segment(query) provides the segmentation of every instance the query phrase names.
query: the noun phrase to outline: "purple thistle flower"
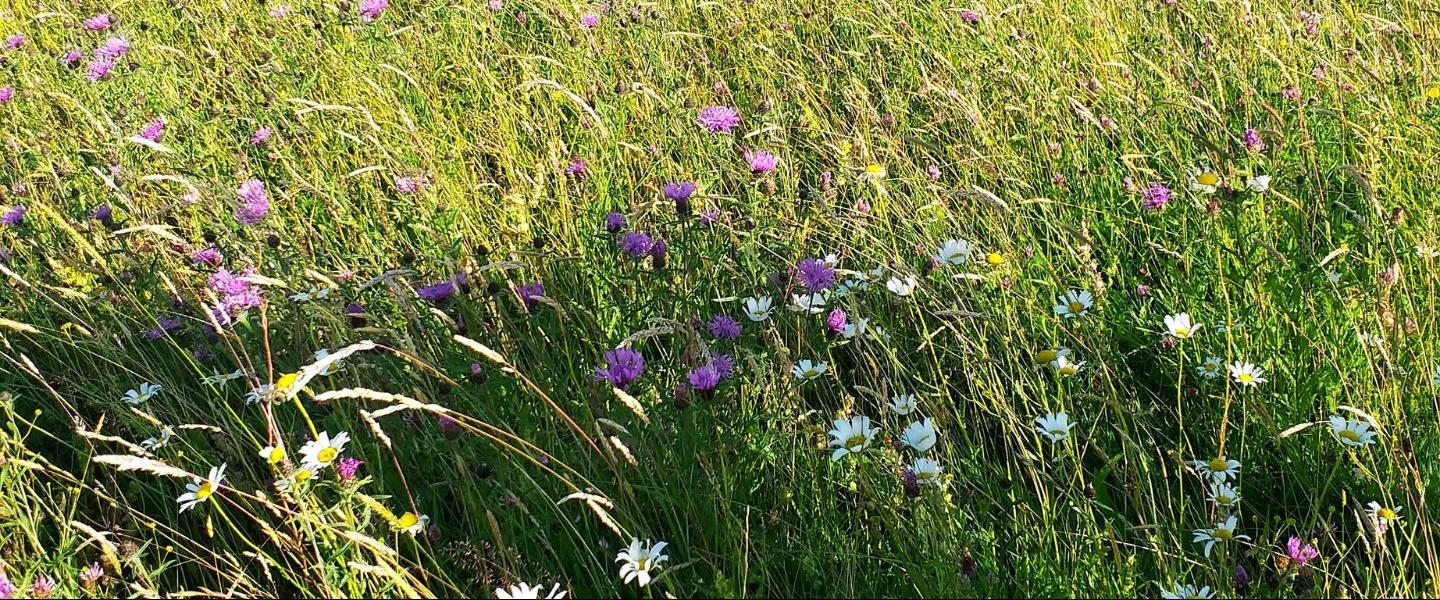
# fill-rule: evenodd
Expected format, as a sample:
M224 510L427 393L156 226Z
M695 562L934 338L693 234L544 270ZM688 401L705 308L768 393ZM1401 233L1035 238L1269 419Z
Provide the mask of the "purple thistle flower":
M611 233L617 233L625 228L626 224L626 219L623 214L616 212L609 212L606 217L606 230Z
M619 244L622 251L634 258L642 258L650 254L655 245L655 240L645 233L636 231L632 231L625 234L621 239Z
M736 366L734 359L727 354L714 354L711 358L708 364L715 369L721 382L727 380L735 374Z
M902 471L901 475L902 483L902 487L906 496L914 499L922 494L917 475L913 469L907 466Z
M171 331L177 329L183 325L183 319L178 316L161 319L157 322L157 326L151 329L146 331L145 336L147 339L156 340L163 338Z
M727 340L733 340L737 338L741 335L741 326L739 322L727 315L715 315L709 323L708 328L711 334L718 339Z
M192 264L201 265L219 266L223 260L223 255L217 246L212 245L205 248L197 250L192 253Z
M1251 152L1258 152L1263 151L1267 146L1255 128L1247 128L1244 133L1243 140L1244 147Z
M257 179L249 179L241 184L235 193L243 200L241 206L236 210L235 217L240 224L246 226L256 224L264 218L269 210L269 199L266 193L264 183Z
M448 279L428 286L420 287L416 289L417 294L421 299L432 302L439 302L448 298L468 282L466 274L462 273Z
M166 123L163 117L158 117L151 121L139 132L138 136L143 139L153 142L159 142L163 134Z
M685 182L677 182L667 183L663 188L663 193L666 198L676 202L687 200L692 196L696 189L696 184L687 181Z
M0 104L7 103L12 100L15 92L14 87L10 85L0 87Z
M518 291L521 299L527 308L535 308L540 302L536 299L545 295L544 287L542 281L536 281L531 283L520 286Z
M845 330L847 322L847 316L843 309L839 308L834 308L828 315L826 321L827 326L832 332L839 333Z
M1237 565L1232 580L1234 586L1237 592L1244 593L1249 589L1251 579L1248 573L1242 565Z
M594 381L606 381L617 388L626 389L643 373L645 362L642 355L637 351L631 348L618 348L604 353L604 365L595 367L594 374Z
M47 574L39 574L32 582L29 592L30 597L36 599L42 599L49 598L53 592L57 584L56 580Z
M777 157L764 150L751 150L744 153L744 158L750 166L752 174L759 175L765 174L774 171L777 165L778 161Z
M60 61L63 65L72 67L78 64L83 59L83 55L81 52L72 49L61 54L59 58Z
M663 238L657 237L654 238L654 242L648 254L652 260L652 264L657 268L663 268L666 259L668 255L668 248Z
M16 587L13 585L4 571L0 571L0 600L7 600L15 597Z
M107 77L114 66L114 61L106 57L97 57L87 65L86 72L84 76L88 81L97 82Z
M207 281L210 288L221 295L232 295L241 294L249 290L251 283L245 278L244 274L238 276L233 273L229 269L221 268L211 275Z
M123 56L131 50L131 45L128 39L122 36L111 36L94 51L97 57L113 59Z
M698 392L708 392L714 389L721 380L719 372L713 364L707 364L693 370L687 375L687 379L692 389Z
M565 175L573 177L579 177L583 176L588 166L585 160L579 157L572 157L570 163L565 170Z
M112 16L106 13L100 13L82 21L83 27L90 31L101 31L109 28L112 24Z
M395 179L395 188L399 193L407 195L413 195L422 192L429 184L429 178L422 176L408 176Z
M720 219L720 213L715 207L708 207L700 213L700 222L704 225L708 226L713 225Z
M601 17L598 13L590 12L586 12L580 16L580 26L587 29L594 27L599 24Z
M344 480L352 480L356 475L359 468L363 465L363 461L359 459L351 457L342 457L336 461L335 466L337 474Z
M9 226L17 226L22 222L26 212L25 205L17 204L10 207L0 214L0 225Z
M103 204L96 207L92 212L92 218L101 222L107 226L113 225L113 210L109 205Z
M6 51L13 51L23 46L26 41L25 36L21 33L16 33L7 39L5 46Z
M965 9L960 12L960 16L965 22L972 23L978 22L980 19L980 15L973 10Z
M273 134L273 129L267 126L262 126L253 133L249 140L252 145L262 145L269 141Z
M1289 558L1302 567L1319 556L1319 551L1312 545L1304 543L1301 539L1295 536L1291 536L1287 541L1286 546L1286 553Z
M1159 182L1154 182L1143 191L1143 205L1146 210L1159 210L1165 206L1171 198L1172 194L1171 190L1163 183Z
M737 110L726 106L715 105L705 107L699 112L696 123L711 133L730 133L732 129L739 125L740 116Z
M358 5L358 12L364 22L370 22L378 18L383 10L388 7L388 0L361 0Z
M799 262L795 269L796 279L812 293L831 288L835 285L835 270L823 261L815 258L808 258Z

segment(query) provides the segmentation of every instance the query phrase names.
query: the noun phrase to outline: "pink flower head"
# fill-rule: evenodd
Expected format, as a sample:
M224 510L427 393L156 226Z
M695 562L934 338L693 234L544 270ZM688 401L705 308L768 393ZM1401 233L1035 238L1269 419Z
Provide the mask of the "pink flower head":
M66 66L73 66L79 63L83 58L83 54L76 50L70 50L60 55L59 59L62 64Z
M153 142L159 142L163 134L166 123L163 117L157 117L145 126L138 135L141 138Z
M712 133L729 133L735 127L739 125L740 116L737 110L731 107L715 105L703 108L698 115L696 123Z
M236 193L242 201L235 214L237 221L242 225L253 225L263 219L269 211L269 199L265 189L264 183L256 179L251 179L244 182L237 188Z
M23 46L26 41L26 39L24 35L20 33L16 33L7 39L5 46L5 50L10 51L15 50Z
M420 176L406 176L395 179L395 188L397 192L407 195L412 195L420 193L429 185L430 181L428 177Z
M778 158L764 150L751 150L744 153L744 158L749 164L753 174L762 175L774 171L778 162Z
M580 16L580 26L587 29L597 26L601 19L601 15L594 12L586 12Z
M106 13L100 13L84 20L82 24L85 29L92 31L99 31L107 29L112 26L112 16Z
M360 0L358 7L358 11L363 21L368 22L373 21L379 17L382 11L388 7L388 0Z
M273 136L273 130L267 126L262 126L253 133L249 140L252 145L263 145Z
M93 82L97 82L108 76L114 66L113 59L106 57L97 57L88 64L84 77L89 81Z
M1304 566L1309 562L1319 557L1319 551L1312 545L1305 543L1299 538L1295 536L1291 536L1287 541L1286 546L1286 555L1300 566Z
M128 39L122 36L113 36L109 38L99 47L95 51L96 56L112 59L120 57L128 53L131 49L131 45Z
M0 104L9 102L14 97L14 87L9 85L0 87Z
M1266 144L1254 128L1247 128L1243 135L1243 143L1246 149L1251 152L1258 152L1262 151L1267 147Z
M839 308L835 308L827 315L826 324L829 329L835 333L839 333L845 330L847 323L847 316L843 309Z

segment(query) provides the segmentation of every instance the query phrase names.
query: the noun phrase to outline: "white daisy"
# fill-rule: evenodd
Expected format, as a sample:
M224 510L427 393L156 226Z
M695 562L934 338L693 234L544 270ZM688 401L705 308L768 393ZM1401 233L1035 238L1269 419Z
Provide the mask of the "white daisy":
M1218 523L1212 528L1195 529L1193 543L1204 543L1204 555L1208 558L1215 545L1241 540L1250 540L1248 536L1236 533L1238 526L1238 516L1230 515L1225 521Z
M271 384L261 384L260 386L249 391L246 396L246 402L249 404L259 403L268 399L275 391L275 387Z
M951 239L944 242L940 247L937 253L933 258L939 265L960 266L966 264L970 259L972 250L970 242L966 240L956 239Z
M1035 419L1035 431L1055 443L1062 442L1068 439L1076 423L1070 421L1068 415L1064 412L1048 413Z
M933 485L937 483L943 470L939 463L927 458L921 457L915 459L910 468L915 477L917 482L922 485Z
M891 397L889 407L898 415L907 415L913 412L917 406L918 400L914 394L898 394Z
M771 297L766 296L747 298L744 304L745 312L747 318L754 322L763 322L769 318L773 309L773 301Z
M1217 507L1229 509L1237 508L1241 498L1239 492L1232 486L1222 481L1212 481L1209 493L1209 500L1215 503Z
M1188 584L1179 584L1177 581L1171 590L1162 590L1160 598L1169 600L1200 599L1210 599L1216 596L1209 586L1198 587Z
M301 303L310 302L313 298L309 292L305 292L301 291L287 297L294 303Z
M1061 356L1050 363L1056 373L1063 377L1070 377L1076 375L1086 363L1082 362L1071 362L1068 357Z
M791 311L799 312L803 312L811 314L819 314L824 311L828 302L828 297L824 291L811 294L793 294L792 299Z
M203 378L202 382L207 384L216 385L223 385L227 383L244 377L244 370L239 369L227 374L214 373Z
M870 419L864 416L855 416L848 420L844 419L835 419L834 428L828 432L832 439L828 445L835 448L832 454L832 461L837 461L851 454L859 454L865 450L878 431L872 427Z
M160 430L159 435L154 437L150 437L140 443L142 447L148 450L153 451L163 447L167 446L173 437L174 431L171 427L166 426Z
M913 422L901 433L901 440L904 444L921 453L927 453L937 443L937 434L932 420L928 418Z
M1383 506L1378 501L1372 501L1368 503L1367 513L1371 519L1375 527L1377 534L1382 535L1393 525L1400 522L1403 518L1399 515L1403 508L1398 506L1394 507Z
M893 276L887 280L886 285L887 289L898 296L905 297L911 295L916 288L918 283L914 276Z
M405 512L392 524L395 530L408 534L412 537L425 532L428 528L430 521L428 515L411 512Z
M1341 276L1338 272L1330 271L1326 273L1327 280L1332 284L1339 284L1341 280Z
M1195 166L1190 169L1189 174L1189 190L1205 194L1212 194L1216 192L1220 183L1220 179L1217 173L1206 166Z
M1271 180L1271 176L1265 175L1258 175L1247 178L1246 186L1249 191L1256 193L1262 193L1268 191Z
M1053 309L1055 314L1068 318L1073 318L1086 315L1089 309L1093 307L1094 297L1089 291L1071 289L1063 295L1058 297L1058 302Z
M828 369L828 364L822 361L816 362L806 359L798 361L792 368L791 374L798 379L809 381L816 379L823 375Z
M1265 372L1251 363L1242 363L1237 361L1228 367L1229 372L1233 380L1240 385L1255 387L1267 381L1263 376Z
M658 570L663 562L668 561L668 555L663 554L663 550L668 543L662 541L652 545L648 539L643 545L638 537L633 539L631 543L627 549L618 553L616 561L622 563L619 574L624 583L629 583L633 580L637 581L640 587L647 587L653 577L652 573Z
M221 490L226 464L222 464L218 467L211 467L207 478L196 478L194 482L187 484L186 488L188 491L177 498L181 514L201 503L205 502Z
M1057 347L1044 349L1036 353L1033 357L1034 362L1038 365L1052 363L1062 357L1068 357L1072 351L1068 347L1058 346Z
M555 583L548 593L543 590L543 585L531 586L522 582L507 589L496 588L495 592L496 598L504 600L537 599L560 599L565 598L568 592L560 590L560 585ZM547 594L541 597L542 593Z
M1187 339L1193 336L1202 326L1199 324L1192 324L1191 318L1189 314L1184 312L1174 315L1167 315L1164 319L1164 323L1167 329L1169 335L1177 339Z
M132 404L139 404L149 400L162 391L163 387L146 382L139 385L137 389L133 389L128 391L124 394L122 399L127 403Z
M1415 252L1418 257L1426 259L1440 258L1440 249L1427 245L1417 245L1415 248Z
M1233 479L1238 479L1241 468L1241 462L1231 459L1227 459L1224 455L1208 460L1191 460L1192 467L1200 474L1216 482L1222 482Z
M1331 415L1328 422L1333 435L1344 445L1348 447L1361 447L1374 444L1377 433L1373 429L1369 422L1357 420L1350 420L1338 415Z
M271 465L276 465L283 461L286 455L284 448L275 446L267 446L258 453L261 458Z
M317 439L306 442L300 450L302 462L310 466L317 471L324 467L328 466L336 460L344 449L350 438L347 432L341 432L332 438L327 432L321 432Z
M1208 379L1215 379L1219 377L1224 367L1223 359L1215 356L1210 356L1205 359L1202 365L1195 369L1199 375Z

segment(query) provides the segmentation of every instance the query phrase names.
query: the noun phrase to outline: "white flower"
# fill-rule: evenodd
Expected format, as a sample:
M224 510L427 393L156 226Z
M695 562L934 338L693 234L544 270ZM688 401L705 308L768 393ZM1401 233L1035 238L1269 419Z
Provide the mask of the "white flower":
M1327 280L1333 285L1341 282L1341 276L1338 272L1330 271L1326 273Z
M1230 515L1225 521L1218 523L1212 528L1195 529L1193 543L1204 543L1204 555L1208 558L1215 545L1237 540L1249 540L1249 536L1237 534L1238 524L1238 519L1236 515Z
M177 498L180 508L179 512L183 513L199 504L208 500L222 489L222 483L226 466L223 462L219 467L211 467L207 478L197 478L186 486L187 492Z
M1233 380L1240 385L1255 387L1267 381L1263 376L1265 372L1251 363L1242 363L1237 361L1228 367L1229 372Z
M1208 599L1216 597L1210 587L1206 586L1198 588L1196 586L1187 584L1180 584L1176 582L1174 588L1168 591L1162 590L1161 595L1161 599L1173 599L1177 600L1188 599Z
M1404 509L1398 506L1394 507L1383 506L1378 502L1372 501L1368 503L1367 513L1371 519L1378 534L1382 535L1388 530L1390 526L1403 520L1399 513Z
M927 453L937 443L937 434L932 420L928 418L913 422L902 432L901 441L906 445L921 453Z
M763 322L769 318L773 309L773 301L771 297L766 296L747 298L744 304L747 318L754 322Z
M257 454L269 464L274 465L278 464L284 460L286 454L283 447L271 446L266 446Z
M839 256L834 253L829 253L824 256L822 260L827 266L834 267L838 266L839 262Z
M146 382L141 384L137 389L133 389L126 392L123 397L124 401L130 404L139 404L152 398L162 391L163 387Z
M171 427L166 426L160 430L158 437L151 437L142 441L140 445L144 448L152 451L163 447L169 444L174 433Z
M1231 459L1227 459L1224 455L1208 460L1191 460L1192 467L1202 476L1206 476L1216 482L1222 482L1232 479L1238 479L1241 468L1241 462Z
M1189 190L1206 194L1211 194L1215 193L1220 182L1219 176L1213 171L1205 166L1194 166L1189 171Z
M1384 338L1379 335L1366 332L1361 332L1357 334L1357 338L1362 346L1368 346L1376 348L1381 348L1385 343Z
M943 470L939 463L927 458L921 457L915 459L911 466L911 470L915 477L917 482L922 485L933 485L937 483Z
M819 314L824 311L828 302L828 297L824 291L811 294L794 294L792 297L792 303L791 310L797 312L803 312L811 314Z
M1062 357L1068 357L1071 352L1070 348L1062 346L1044 349L1034 354L1033 359L1036 364L1039 365L1052 363Z
M1089 309L1093 307L1094 296L1088 291L1073 289L1058 297L1058 302L1053 309L1055 314L1068 318L1073 318L1086 315Z
M1192 324L1190 314L1182 312L1174 315L1169 315L1164 318L1164 322L1168 332L1171 336L1177 339L1187 339L1193 336L1202 326L1198 324Z
M898 394L891 397L889 408L898 415L907 415L913 412L917 406L917 397L913 394Z
M1208 379L1215 379L1219 377L1224 366L1223 359L1215 356L1210 356L1205 359L1202 365L1195 369L1199 375Z
M542 585L533 586L523 583L511 586L507 590L498 588L494 591L497 599L512 599L516 600L525 599L564 599L568 592L560 590L560 584L555 584L545 596L539 595L545 593Z
M1374 444L1377 433L1372 428L1370 422L1346 419L1338 415L1331 415L1328 422L1332 432L1343 445L1350 447L1361 447Z
M246 402L249 404L255 404L266 400L275 392L275 387L270 384L261 384L260 386L249 391L246 396Z
M822 361L816 362L806 359L801 360L792 367L792 375L798 379L809 381L816 379L823 375L828 369L828 364Z
M828 432L832 439L829 445L835 448L832 454L832 461L837 461L850 454L858 454L864 451L878 431L872 427L870 419L864 416L856 416L848 420L844 419L835 419L834 428Z
M342 361L337 361L328 365L319 375L328 376L340 371L342 368ZM331 354L329 350L324 348L316 350L313 354L313 361L318 362L326 358Z
M1222 481L1213 481L1209 494L1209 499L1219 507L1230 509L1236 508L1241 498L1239 492L1232 486Z
M327 432L321 432L317 439L306 442L300 450L302 462L317 470L329 465L337 459L350 438L347 432L341 432L332 438Z
M652 580L652 573L658 570L662 562L668 561L668 555L661 553L668 543L663 541L656 543L652 546L650 540L646 540L643 546L641 541L638 537L633 539L631 543L627 549L618 553L616 561L623 563L619 574L625 584L637 579L639 587L646 587Z
M392 524L393 528L412 537L425 532L429 525L430 521L428 515L411 512L405 512Z
M1064 412L1048 413L1035 419L1035 431L1046 437L1052 442L1058 443L1069 439L1071 430L1075 427L1076 423L1070 421L1068 415Z
M941 265L958 266L966 264L970 259L972 250L970 242L963 240L951 239L944 242L940 247L938 253L934 256L934 260Z
M1070 377L1076 375L1086 363L1082 362L1072 362L1067 356L1060 356L1050 363L1056 373L1063 377Z
M231 381L239 379L244 377L244 372L241 368L227 374L214 373L204 378L201 382L213 385L223 385Z
M887 280L886 287L887 289L898 296L905 297L911 295L919 283L914 276L893 276Z
M1271 177L1267 175L1258 175L1247 178L1246 186L1251 192L1258 193L1267 192L1270 186Z
M1415 252L1418 257L1426 259L1440 258L1440 249L1427 245L1417 245L1415 248Z
M309 302L313 299L311 293L302 291L291 295L288 298L295 303L302 303Z

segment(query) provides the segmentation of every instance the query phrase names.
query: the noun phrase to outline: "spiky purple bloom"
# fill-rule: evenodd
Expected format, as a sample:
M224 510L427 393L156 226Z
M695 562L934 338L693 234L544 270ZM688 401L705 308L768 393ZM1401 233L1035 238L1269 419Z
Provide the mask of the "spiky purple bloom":
M616 212L609 212L606 217L606 230L611 233L617 233L625 228L626 224L626 219L623 214Z
M103 567L97 562L93 562L80 572L80 579L83 585L87 587L95 585L105 574Z
M642 355L637 351L631 348L618 348L604 353L605 364L594 368L594 381L606 381L617 388L626 389L643 373L645 362Z
M751 150L744 153L744 157L751 169L753 175L762 175L774 171L778 162L778 158L764 150Z
M75 66L83 59L84 55L77 50L72 49L61 54L59 60L63 65L71 67Z
M336 471L342 480L350 480L354 478L358 472L358 469L363 465L363 461L359 459L347 456L337 460L335 464Z
M106 57L97 57L88 64L84 76L88 81L97 82L105 78L114 67L114 60Z
M149 141L158 143L163 135L166 123L163 117L158 117L151 121L139 132L138 137Z
M798 263L795 269L795 274L798 281L812 293L831 288L835 285L835 270L822 260L814 258L806 258Z
M492 11L498 11L503 10L504 5L502 0L489 0L487 7Z
M109 28L112 24L112 16L106 13L99 13L81 22L85 29L92 31L101 31Z
M1286 543L1286 555L1293 561L1302 567L1319 556L1319 551L1315 546L1305 543L1299 538L1295 536L1290 536Z
M836 333L844 331L847 324L847 316L844 310L840 308L834 308L828 315L826 321L827 328Z
M718 369L712 364L706 364L688 373L687 379L692 389L698 392L707 392L713 390L719 383L721 379Z
M0 87L0 104L7 103L13 99L14 93L14 87L10 85Z
M399 193L407 195L412 195L420 193L429 185L429 181L428 177L420 176L407 176L395 179L395 188Z
M29 592L30 597L36 599L44 599L48 598L52 595L57 584L56 580L47 574L39 574L32 582Z
M663 188L663 193L666 198L676 202L688 200L696 190L696 185L692 182L684 181L667 183Z
M578 157L572 157L570 163L565 170L565 175L573 177L579 177L583 176L588 166L585 160L577 156Z
M370 22L378 18L383 10L388 7L388 0L361 0L358 5L358 12L364 22Z
M192 252L192 264L201 265L219 266L223 260L223 255L218 247L212 245Z
M969 23L979 22L981 16L973 10L965 9L960 12L960 17L965 21Z
M650 254L655 245L655 240L646 233L635 231L625 233L619 242L620 248L623 252L634 258L642 258Z
M439 302L453 295L457 290L463 288L468 282L467 274L461 273L449 279L427 286L420 287L416 289L417 295L424 300L432 302Z
M726 340L732 340L738 338L741 334L741 326L739 322L727 315L715 315L708 324L708 329L713 336L719 339Z
M601 18L600 14L593 12L586 12L580 16L580 26L587 29L592 28L599 24Z
M1144 209L1151 210L1159 210L1165 206L1171 198L1172 194L1171 190L1163 183L1159 182L1154 182L1142 192Z
M1244 147L1251 152L1258 152L1262 151L1267 147L1266 144L1260 136L1257 130L1253 128L1247 128L1244 133L1243 140Z
M0 225L9 226L15 226L20 224L23 220L26 213L25 205L17 204L10 207L0 214Z
M712 133L728 133L740 123L740 116L737 110L731 107L718 105L713 105L701 109L696 120L697 124Z
M546 294L544 288L542 281L536 281L531 283L520 286L518 291L521 299L527 308L533 308L540 303L538 299Z
M1244 593L1248 590L1251 582L1251 577L1242 565L1237 565L1236 569L1233 575L1232 582L1237 592Z
M95 55L102 58L115 59L125 55L131 50L131 45L128 39L122 36L112 36L95 49Z
M91 217L94 219L99 221L108 226L113 223L113 210L108 204L103 204L96 207L92 212Z
M26 39L24 35L20 33L16 33L7 39L5 46L6 51L12 51L17 49L24 45Z
M941 177L941 173L940 168L936 165L932 164L927 167L927 175L930 180L934 181L938 181Z
M727 354L713 354L708 364L715 369L719 377L722 382L732 377L735 373L736 367L734 359Z
M700 220L701 224L708 226L714 225L720 219L720 212L715 207L708 207L700 213Z
M657 268L662 268L668 255L668 247L663 238L656 236L648 254L652 260L652 264Z
M249 140L252 145L262 145L269 141L273 134L273 129L267 126L262 126L253 133Z
M209 287L222 297L215 313L217 320L227 319L248 308L258 307L261 302L261 292L249 281L249 276L253 273L253 269L248 269L237 275L227 269L221 268L211 275L208 281Z
M179 328L183 325L183 319L178 316L173 316L168 318L164 318L157 321L157 326L146 331L145 336L147 339L154 340L160 339L166 336L169 332Z
M235 192L243 201L236 211L235 216L240 225L252 225L262 220L269 211L269 200L264 183L257 179L249 179L241 184Z

